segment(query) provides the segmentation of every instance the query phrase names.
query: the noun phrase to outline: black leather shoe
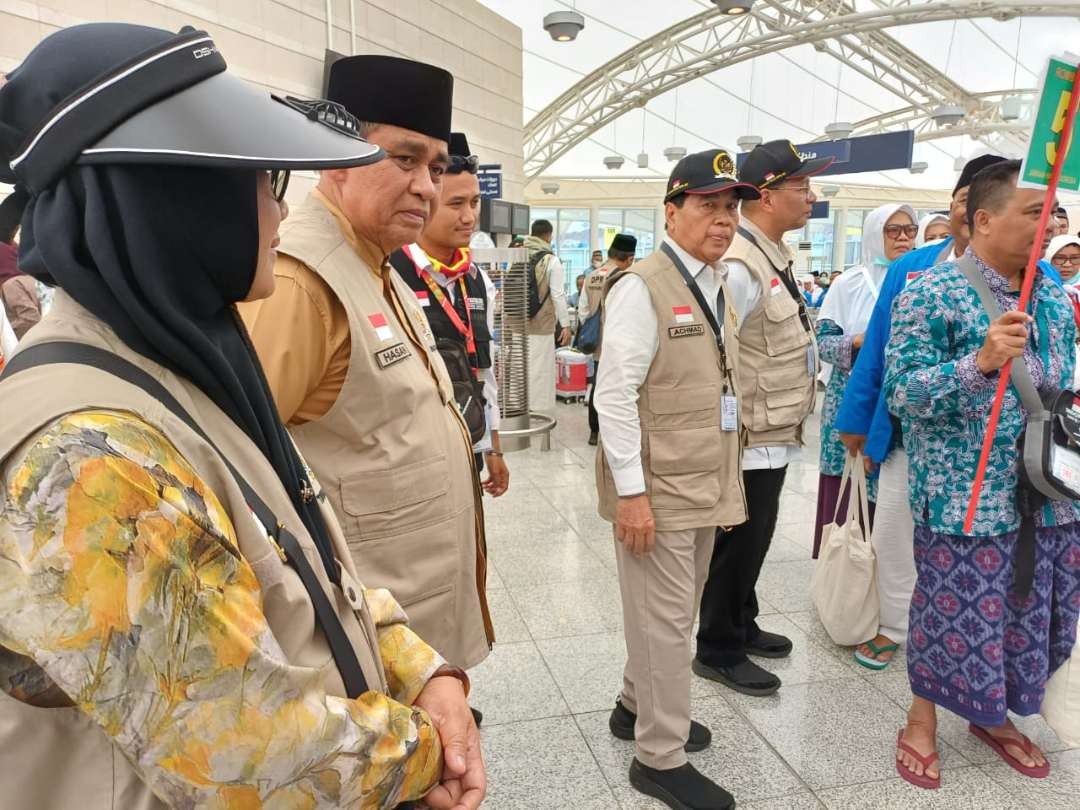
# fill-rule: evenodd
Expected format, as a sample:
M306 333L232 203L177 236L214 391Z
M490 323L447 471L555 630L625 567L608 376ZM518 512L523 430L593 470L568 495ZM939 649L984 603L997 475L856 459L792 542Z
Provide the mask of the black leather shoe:
M629 769L629 779L632 786L640 792L657 799L675 810L732 810L736 805L732 795L699 772L689 762L675 769L659 770L642 765L635 757Z
M749 655L766 658L777 659L787 657L792 652L793 644L791 640L782 635L761 631L757 638L745 645L745 652Z
M635 740L635 725L637 716L624 707L618 699L609 719L609 728L614 736L620 739L630 741ZM711 743L712 736L710 729L695 721L691 721L689 737L683 748L688 752L696 752L706 749Z
M692 663L692 671L701 677L721 683L737 692L751 696L766 696L774 694L781 687L781 679L749 660L727 667L712 667L695 658Z
M592 446L596 446L598 443L598 432L591 432L588 441L588 445Z
M473 718L478 729L481 726L483 718L482 713L474 708L470 708Z

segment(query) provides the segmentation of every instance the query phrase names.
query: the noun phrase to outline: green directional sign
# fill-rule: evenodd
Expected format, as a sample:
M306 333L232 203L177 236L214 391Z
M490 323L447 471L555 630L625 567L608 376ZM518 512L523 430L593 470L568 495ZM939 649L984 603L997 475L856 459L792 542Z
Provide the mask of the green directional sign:
M1074 61L1063 57L1050 57L1043 79L1027 153L1024 158L1021 173L1020 185L1033 188L1044 188L1048 186L1065 124L1065 119L1077 66ZM1061 174L1059 189L1075 191L1080 190L1080 153L1074 131Z

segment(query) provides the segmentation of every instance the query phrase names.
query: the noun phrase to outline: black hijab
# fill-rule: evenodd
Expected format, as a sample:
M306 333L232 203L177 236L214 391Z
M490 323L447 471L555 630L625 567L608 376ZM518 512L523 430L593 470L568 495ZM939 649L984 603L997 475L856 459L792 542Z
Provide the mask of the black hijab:
M309 486L305 468L280 420L262 369L233 305L248 295L257 267L259 233L256 171L144 165L72 165L55 183L29 199L22 218L19 265L23 271L48 284L57 286L111 327L130 348L197 384L251 439L270 462L317 547L330 579L339 580L328 530L316 500L303 498ZM0 161L4 165L52 105L95 72L74 58L35 73L25 64L12 73L0 96ZM146 43L124 43L130 48L146 48ZM104 60L115 63L115 52Z

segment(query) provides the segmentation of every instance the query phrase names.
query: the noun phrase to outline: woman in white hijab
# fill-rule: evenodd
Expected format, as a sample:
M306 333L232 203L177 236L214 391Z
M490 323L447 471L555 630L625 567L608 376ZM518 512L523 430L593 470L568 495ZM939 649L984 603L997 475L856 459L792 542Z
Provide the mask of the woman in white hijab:
M873 210L865 218L862 235L862 264L849 268L834 282L822 305L817 322L817 337L821 359L832 365L821 416L820 467L814 547L814 558L818 555L823 527L832 522L840 499L840 484L847 453L835 428L836 415L853 365L889 265L894 259L911 249L918 231L915 211L908 205L888 204ZM871 502L876 494L871 481Z
M926 215L919 220L915 248L919 248L930 242L939 241L951 235L949 219L947 215L939 213L932 213Z
M1064 289L1072 304L1075 319L1078 329L1080 329L1080 237L1064 234L1055 237L1051 240L1044 256L1045 261L1049 262L1060 275ZM1080 365L1079 363L1074 376L1074 387L1080 387ZM1080 343L1078 343L1077 358L1080 362Z

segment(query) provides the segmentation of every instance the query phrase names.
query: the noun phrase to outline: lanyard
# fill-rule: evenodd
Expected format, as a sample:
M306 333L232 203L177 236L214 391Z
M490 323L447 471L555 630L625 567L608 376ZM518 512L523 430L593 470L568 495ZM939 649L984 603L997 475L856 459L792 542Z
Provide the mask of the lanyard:
M463 276L457 279L459 286L459 299L464 303L467 323L463 321L453 305L446 296L441 287L432 277L426 268L418 268L418 273L430 290L457 331L465 338L466 350L475 375L479 378L479 363L470 309L468 305L468 297L466 285Z
M775 265L752 233L740 225L737 232L759 250L769 264L778 275L791 296L798 306L800 319L805 329L809 332L813 331L806 309L806 303L798 288L791 271L790 265L782 270Z
M719 323L696 280L690 273L681 259L667 242L662 242L660 248L673 263L679 272L703 313L713 333L720 356L722 373L725 378L725 394L731 378L721 327ZM721 299L723 294L721 289Z

